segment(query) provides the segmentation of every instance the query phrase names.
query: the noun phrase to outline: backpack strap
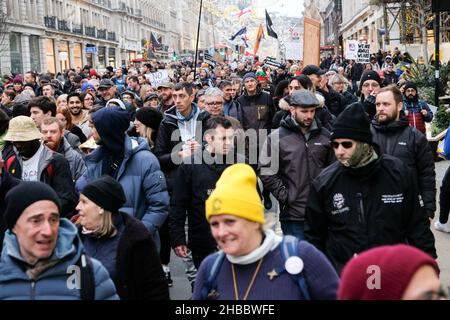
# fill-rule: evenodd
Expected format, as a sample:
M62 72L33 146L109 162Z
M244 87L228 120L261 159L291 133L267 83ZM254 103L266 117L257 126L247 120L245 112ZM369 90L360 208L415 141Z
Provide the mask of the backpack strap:
M280 245L281 252L285 262L291 257L295 256L299 256L299 242L298 238L289 235L285 235ZM294 277L299 286L301 292L305 300L311 300L309 292L303 272L299 272L301 273L294 275L290 276Z
M16 158L16 156L14 155L12 156L11 157L7 159L6 164L6 171L10 172L8 171L10 171L10 166L11 168L12 164Z
M78 260L77 264L80 268L80 277L81 275L80 284L80 296L81 300L95 300L95 280L92 261L86 254L82 254Z
M214 253L212 258L208 259L206 267L206 278L202 288L201 295L203 300L213 300L217 298L218 294L216 290L217 288L217 282L216 280L221 266L225 257L224 251L219 251Z

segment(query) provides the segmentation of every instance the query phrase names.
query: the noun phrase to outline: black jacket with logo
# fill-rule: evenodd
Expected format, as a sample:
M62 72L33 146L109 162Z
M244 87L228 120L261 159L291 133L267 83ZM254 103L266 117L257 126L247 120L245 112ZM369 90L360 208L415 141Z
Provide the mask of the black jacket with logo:
M280 220L289 221L303 221L305 217L305 209L311 183L320 173L325 168L335 160L334 153L330 146L329 131L321 126L320 122L317 119L312 125L308 136L305 136L298 125L293 120L289 113L282 121L279 129L271 133L263 147L263 151L261 152L259 172L265 189L269 190L280 203Z
M344 167L340 162L336 162L324 170L316 179L311 188L306 211L305 235L308 240L319 249L326 254L339 273L347 261L356 254L374 247L402 243L407 243L416 247L436 258L436 253L434 237L430 229L430 223L425 211L421 205L417 188L409 169L399 159L383 154L380 158L366 166L357 169Z
M434 157L426 137L414 127L410 126L407 118L402 114L399 121L392 122L386 125L381 125L375 120L373 120L371 129L373 137L373 141L378 144L382 153L388 154L398 158L405 164L412 169L413 175L417 179L419 190L428 213L432 218L436 209L436 187Z
M238 154L230 159L231 164L227 164L226 161L216 162L209 152L206 151L202 152L198 152L186 162L180 165L176 173L174 183L170 206L169 223L169 227L172 246L174 248L180 245L186 245L185 223L187 214L188 220L188 246L193 251L207 254L216 251L217 245L211 233L209 224L206 219L205 208L205 203L211 192L215 189L216 183L225 169L234 163L245 163L245 158Z

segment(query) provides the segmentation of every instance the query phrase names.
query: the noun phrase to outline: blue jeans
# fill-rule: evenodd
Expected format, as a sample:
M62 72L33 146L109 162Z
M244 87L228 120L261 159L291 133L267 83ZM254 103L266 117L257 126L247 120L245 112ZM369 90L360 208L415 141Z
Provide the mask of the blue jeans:
M305 240L304 231L304 222L302 221L294 221L296 222L290 221L281 221L281 228L283 232L284 235L291 235L296 237L300 240Z

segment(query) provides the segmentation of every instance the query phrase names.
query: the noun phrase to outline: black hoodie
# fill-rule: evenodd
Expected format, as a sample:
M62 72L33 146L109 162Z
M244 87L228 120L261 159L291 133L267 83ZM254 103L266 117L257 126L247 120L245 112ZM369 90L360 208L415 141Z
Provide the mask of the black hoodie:
M97 131L101 139L101 143L104 147L105 153L108 157L103 163L102 173L111 175L111 176L115 177L116 170L120 165L124 156L125 131L130 127L130 116L129 112L118 107L108 107L100 110L92 114L92 120Z

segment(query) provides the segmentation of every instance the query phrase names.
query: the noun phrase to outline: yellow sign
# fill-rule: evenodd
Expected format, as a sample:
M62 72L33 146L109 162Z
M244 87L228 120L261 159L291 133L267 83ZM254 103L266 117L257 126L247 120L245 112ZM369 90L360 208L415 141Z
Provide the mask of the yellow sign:
M306 17L304 17L304 34L303 57L303 63L305 66L310 64L319 65L320 63L320 45L321 25L319 21Z

